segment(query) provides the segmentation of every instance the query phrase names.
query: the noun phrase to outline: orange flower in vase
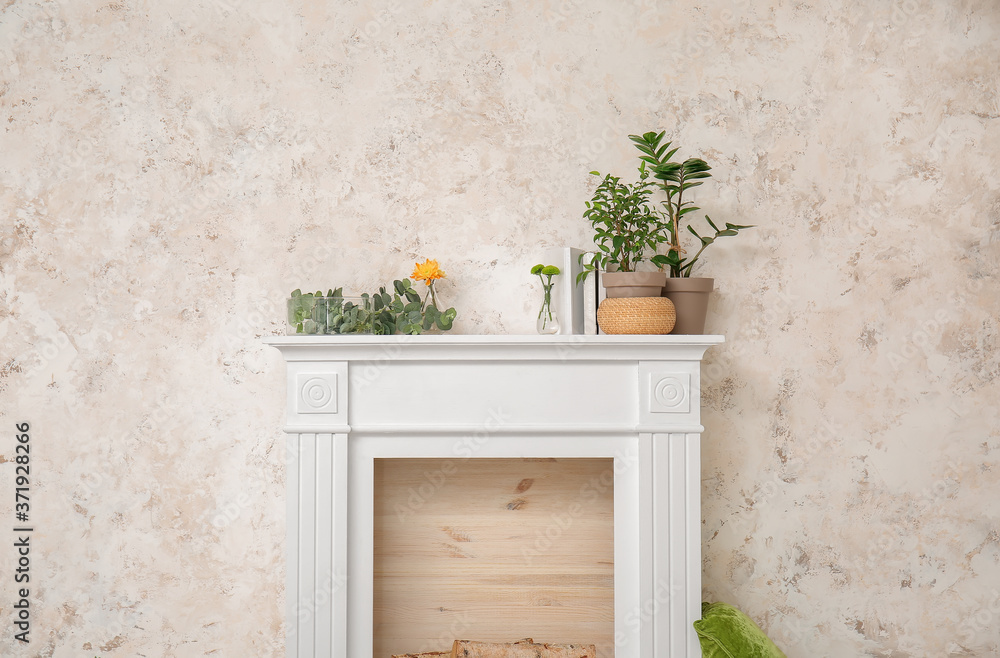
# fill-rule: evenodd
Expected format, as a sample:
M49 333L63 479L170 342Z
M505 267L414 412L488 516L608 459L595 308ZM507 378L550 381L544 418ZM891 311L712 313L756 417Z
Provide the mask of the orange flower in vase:
M433 306L437 307L437 302L433 283L439 279L446 278L446 274L440 267L436 260L426 259L424 263L415 263L415 268L411 276L416 281L424 281L428 288L428 295L430 298ZM425 296L424 305L426 305L427 298Z

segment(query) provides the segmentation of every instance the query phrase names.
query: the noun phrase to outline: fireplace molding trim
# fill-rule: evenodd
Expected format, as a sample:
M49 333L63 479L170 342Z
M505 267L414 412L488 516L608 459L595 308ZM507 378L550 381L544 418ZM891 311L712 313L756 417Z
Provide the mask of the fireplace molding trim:
M462 441L485 435L482 445L475 444L475 457L566 457L603 456L615 458L615 612L616 658L698 658L702 653L691 623L700 617L701 587L700 438L700 361L707 349L724 341L722 336L444 336L271 337L264 341L279 350L287 363L287 530L286 629L288 658L355 658L371 655L371 536L371 464L376 457L451 457ZM639 501L632 506L619 505L619 501Z

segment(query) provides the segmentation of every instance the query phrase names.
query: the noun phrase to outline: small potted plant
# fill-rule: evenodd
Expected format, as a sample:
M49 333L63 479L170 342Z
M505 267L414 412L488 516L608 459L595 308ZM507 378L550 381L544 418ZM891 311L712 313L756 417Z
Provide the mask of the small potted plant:
M693 267L705 249L721 237L736 236L740 230L753 226L726 223L724 228L719 228L706 213L705 219L715 235L701 235L687 220L685 216L701 209L684 199L686 190L702 185L703 180L711 177L711 167L702 159L690 158L680 163L670 160L680 148L671 148L671 141L661 145L665 133L647 132L640 136L630 135L630 139L640 152L641 172L648 165L657 186L667 197L662 203L664 210L661 223L664 239L658 243L669 245L665 254L659 254L652 259L662 269L667 268L670 276L666 280L663 294L675 304L677 319L673 334L702 334L704 330L709 295L714 287L714 279L691 277ZM699 239L700 247L691 257L681 243L682 227Z
M662 268L667 261L665 255L655 253L666 238L661 214L653 208L651 198L656 186L643 163L640 167L640 179L634 183L626 183L609 173L602 178L583 215L593 226L595 249L589 262L581 257L582 272L577 276L577 283L583 281L593 271L602 271L601 282L607 290L607 298L598 310L598 321L605 333L669 333L673 325L673 303L664 303L661 293L667 277ZM637 268L646 260L659 267L660 271L642 271ZM622 302L615 301L606 306L606 301L620 299L641 299L646 301ZM593 170L592 175L601 176L599 172Z
M609 297L646 297L659 296L657 289L662 288L667 275L661 270L667 258L662 255L654 255L657 248L665 239L661 217L652 207L651 196L657 186L649 179L649 174L644 165L640 169L640 181L631 184L622 182L620 178L609 174L605 175L587 205L583 216L592 224L596 249L590 261L581 260L582 270L576 282L583 281L591 272L599 270L605 273L601 278ZM660 271L637 271L637 266L647 259L661 267ZM600 172L592 171L591 175L600 176Z

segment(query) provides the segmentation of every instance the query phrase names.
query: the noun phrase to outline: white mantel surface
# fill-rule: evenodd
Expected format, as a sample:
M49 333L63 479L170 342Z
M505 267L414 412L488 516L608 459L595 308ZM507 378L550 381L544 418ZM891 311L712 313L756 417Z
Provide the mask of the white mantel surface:
M288 657L293 658L366 658L372 654L372 469L375 458L606 457L615 459L615 658L696 658L702 654L691 623L700 616L701 587L700 498L700 361L706 349L725 341L722 336L634 336L434 335L430 336L293 336L268 338L265 342L281 351L287 363L288 505Z
M725 342L721 335L531 335L474 335L440 334L436 335L395 335L391 336L347 335L311 336L305 335L267 337L264 342L281 350L287 361L320 358L358 360L385 358L390 352L393 358L408 360L431 358L447 360L464 359L507 360L513 358L554 358L564 360L598 360L631 358L648 359L658 354L654 350L669 350L660 355L673 360L700 360L707 348Z

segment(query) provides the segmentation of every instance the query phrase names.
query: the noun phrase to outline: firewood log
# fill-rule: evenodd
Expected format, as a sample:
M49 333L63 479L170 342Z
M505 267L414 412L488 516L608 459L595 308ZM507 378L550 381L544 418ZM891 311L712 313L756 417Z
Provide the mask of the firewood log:
M543 650L541 654L541 658L597 658L596 649L595 645L568 644L533 644L532 647L541 647Z
M596 650L594 645L554 644L520 642L516 643L501 643L479 642L464 640L456 640L452 649L451 658L596 658Z
M392 655L391 658L430 658L449 657L453 654L450 650L445 652L426 652L418 653L396 654ZM533 638L525 638L513 643L516 644L533 644Z

